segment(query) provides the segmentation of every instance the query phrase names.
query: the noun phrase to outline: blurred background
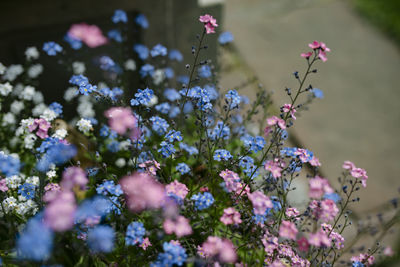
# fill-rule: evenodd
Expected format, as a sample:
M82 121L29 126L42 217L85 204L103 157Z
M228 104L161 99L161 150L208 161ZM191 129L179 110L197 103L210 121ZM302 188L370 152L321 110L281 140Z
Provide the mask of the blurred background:
M318 74L313 76L309 82L324 92L324 98L312 104L309 111L301 115L296 122L296 128L290 133L293 145L304 147L314 152L321 162L321 173L334 183L340 174L343 161L349 160L368 171L368 187L360 191L361 202L354 206L353 216L366 221L377 220L378 224L384 225L385 217L381 218L394 198L398 198L400 185L400 22L400 0L187 0L152 0L142 1L120 0L83 0L77 1L57 0L1 0L0 5L0 61L5 65L23 63L25 47L33 45L40 47L43 42L61 40L72 23L86 22L105 28L110 27L110 19L115 9L124 9L132 17L139 13L146 14L151 26L145 32L132 25L128 26L134 42L140 42L152 46L160 42L167 47L179 49L185 57L180 72L185 73L184 64L191 63L191 47L196 41L195 35L201 31L202 26L196 21L199 15L209 13L216 17L220 25L217 34L208 38L209 56L213 62L217 62L221 72L219 84L223 91L245 85L241 92L254 98L255 85L247 81L252 80L262 84L268 91L272 91L275 110L288 101L284 87L295 88L297 81L291 76L294 71L304 72L305 64L299 54L308 50L307 44L314 40L325 42L332 52L328 54L328 62L318 64ZM53 62L43 62L53 71L44 73L41 78L41 89L49 103L58 99L66 88L69 77ZM234 37L234 42L228 50L217 50L217 37L221 31L230 31ZM399 231L390 231L385 239L398 250ZM304 184L299 183L296 198L301 200L307 193ZM131 88L138 87L137 77L131 76ZM397 266L396 259L381 266ZM80 59L90 58L90 52L80 54ZM113 54L112 47L102 52ZM141 62L135 58L139 68ZM132 53L132 47L125 47Z

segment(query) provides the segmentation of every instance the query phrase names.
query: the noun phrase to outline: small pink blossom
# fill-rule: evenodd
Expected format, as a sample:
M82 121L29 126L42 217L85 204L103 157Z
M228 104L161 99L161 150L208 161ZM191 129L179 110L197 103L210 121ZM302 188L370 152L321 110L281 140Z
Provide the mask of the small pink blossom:
M213 258L215 257L219 262L224 263L234 263L237 259L237 255L234 247L232 243L229 239L222 239L219 237L213 236L209 236L206 241L202 244L201 249L200 249L204 254L206 258Z
M89 25L85 23L82 23L78 24L73 24L70 28L67 34L71 37L75 39L80 40L90 47L93 48L104 45L108 42L107 38L103 35L101 30L98 26L94 25Z
M317 247L329 247L331 246L331 242L329 238L325 232L321 229L314 233L309 235L308 242L309 244L314 246Z
M156 171L160 169L160 165L157 161L153 160L149 161L148 161L139 164L139 167L144 168L145 168L147 172L148 172L154 176L156 176Z
M189 191L189 190L185 184L181 183L176 180L173 180L175 181L167 185L166 186L166 190L167 194L173 194L183 199L185 198Z
M321 164L318 158L314 156L313 156L311 160L309 160L310 165L315 167L320 166L321 166Z
M147 247L152 246L152 245L148 237L145 237L142 242L139 246L144 250L147 250Z
M275 116L271 116L273 117L267 118L267 124L270 126L277 125L282 129L286 129L286 122L282 119L279 118Z
M204 187L202 187L198 190L201 192L209 192L209 188L206 186Z
M350 171L351 176L355 177L356 178L360 178L362 183L363 187L365 187L367 186L366 182L368 178L368 176L365 170L361 168L356 168L358 167L354 168Z
M56 198L51 201L46 207L44 213L44 221L52 230L60 232L68 230L72 228L74 224L74 217L76 209L76 205L74 195L71 191L59 191Z
M296 119L296 117L294 115L296 111L296 109L290 104L284 104L282 109L283 111L283 112L287 113L289 112L291 116L295 121Z
M319 176L316 176L316 177L309 180L309 197L312 198L321 198L324 194L329 193L327 194L335 192L334 191L332 187L329 184L328 180Z
M28 128L29 131L32 132L37 129L36 135L42 139L47 138L48 136L48 129L51 128L51 123L42 118L39 119L35 119L33 123L34 124L29 125Z
M58 184L54 183L49 183L44 187L45 193L43 197L43 201L48 202L50 202L57 198L58 194L61 190L61 188Z
M165 191L164 186L157 181L147 173L137 172L129 176L122 178L120 182L121 188L125 194L127 199L127 204L129 209L134 212L140 212L147 209L156 209L161 207L164 202L165 198Z
M278 239L277 237L270 234L269 233L267 230L262 239L262 242L264 247L264 251L266 252L268 256L272 256L274 253L274 252L278 247L279 246Z
M250 191L249 185L248 187L247 185L245 189L243 189L243 184L240 182L241 180L238 174L234 172L229 170L224 170L226 171L221 171L220 176L221 177L223 178L225 182L225 186L228 191L229 192L233 192L237 195L239 195L241 193L249 193Z
M300 213L296 208L290 207L286 209L285 214L288 218L296 217L300 215ZM298 219L300 218L295 218Z
M68 167L63 173L63 175L61 183L61 188L64 190L70 190L77 186L81 189L84 189L86 185L88 182L85 171L79 167Z
M383 252L383 253L385 256L389 256L389 257L394 255L394 253L391 247L392 246L386 246Z
M0 191L5 192L9 189L8 188L6 184L6 179L0 179Z
M204 24L206 31L207 34L214 33L215 33L215 28L219 26L218 25L216 22L216 19L211 16L212 15L206 14L202 16L200 16L199 21L203 23L205 23Z
M263 215L265 212L267 208L273 208L273 204L269 197L264 195L264 193L260 191L255 191L257 192L249 193L247 195L249 199L252 203L254 209L254 213L257 214Z
M367 266L369 266L373 264L375 260L374 256L366 254L361 254L357 257L358 256L353 256L351 259L352 262L354 262L358 261L362 263Z
M304 237L303 237L298 240L297 239L298 249L303 252L304 252L308 251L309 247L309 245L308 240Z
M285 238L296 240L296 236L298 232L298 230L293 222L283 220L280 226L279 231L279 236Z
M324 62L328 61L327 60L327 56L325 51L320 51L318 55L319 58Z
M313 52L309 52L305 53L301 53L301 57L308 59L312 56Z
M182 216L180 216L174 220L169 218L164 221L163 225L164 231L168 234L176 233L174 234L179 238L183 236L184 236L192 234L192 229L189 223L188 219Z
M318 41L314 41L308 45L311 49L316 49L320 48L320 43Z
M355 164L353 162L349 161L345 161L342 166L343 169L350 170L350 171L354 169L355 168L356 168Z
M240 224L242 221L240 217L240 213L233 208L234 207L231 207L224 209L224 213L222 217L221 216L220 221L226 225L233 224Z
M325 222L328 222L333 220L339 212L339 210L334 201L330 199L324 199L326 200L322 200L320 204L321 211L320 215L320 219Z
M271 160L268 161L267 160L264 166L265 170L269 171L275 179L281 177L281 173L282 169L280 166L280 162L279 164L278 162Z
M327 61L327 57L326 52L330 52L331 51L327 46L326 48L326 44L322 42L315 41L311 43L310 42L309 47L313 49L313 50L317 50L318 48L318 56L323 62ZM309 53L311 53L310 51Z
M124 134L129 130L130 130L130 135L131 139L137 139L140 135L140 130L136 127L137 121L136 117L132 114L132 112L130 108L117 107L114 107L109 109L105 112L105 116L109 119L108 123L109 121L110 128L119 134L123 135Z

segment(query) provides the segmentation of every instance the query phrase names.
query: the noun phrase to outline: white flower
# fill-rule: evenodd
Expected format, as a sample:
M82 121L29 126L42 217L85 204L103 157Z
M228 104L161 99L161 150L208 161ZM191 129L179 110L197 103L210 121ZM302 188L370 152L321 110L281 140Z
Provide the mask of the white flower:
M154 94L146 106L150 107L157 104L158 102L158 97L155 95Z
M78 88L76 87L69 87L64 93L64 99L68 102L75 98L78 94Z
M36 214L38 211L38 207L37 203L30 199L31 200L26 201L25 203L26 205L32 213L32 214Z
M14 81L17 77L19 75L23 72L23 68L22 65L18 65L20 64L16 65L11 65L7 68L3 77L3 79L10 81Z
M6 212L8 212L14 210L17 205L17 199L16 199L13 197L10 197L6 198L3 202L3 206Z
M25 50L25 54L26 58L28 61L34 59L38 59L39 57L39 52L37 48L35 47L29 47Z
M0 84L0 95L5 96L6 96L11 92L13 88L11 84L8 82L7 82L3 84Z
M55 170L51 170L46 173L47 177L51 178L56 177L56 171Z
M124 158L120 158L116 160L115 165L120 168L124 167L126 164L126 160Z
M13 125L16 123L15 115L9 112L5 114L3 118L2 125L2 126Z
M93 104L92 103L87 101L82 101L84 102L79 103L77 109L78 114L82 117L93 117L95 116L95 112L93 108Z
M42 92L38 91L36 91L33 97L33 101L35 104L39 104L43 102L44 98Z
M15 208L15 211L19 214L23 216L27 213L28 213L30 209L27 205L26 202L20 202L20 204L19 202Z
M0 75L4 74L5 70L6 72L6 67L0 62Z
M20 136L24 134L25 132L24 128L21 126L17 128L15 132L16 137L17 136Z
M35 186L39 186L39 183L40 181L38 176L32 176L28 177L25 181L27 183L29 183Z
M58 116L57 113L56 113L52 110L48 108L46 108L43 113L44 114L40 115L40 118L42 118L48 121L49 122L53 121Z
M29 85L25 87L19 96L20 99L25 99L23 100L31 101L33 98L35 94L35 88L31 86L30 87Z
M24 139L24 147L27 149L33 149L35 142L37 139L36 135L32 134L28 134Z
M44 114L42 113L46 110L47 106L43 103L41 103L37 105L32 109L32 115L34 116L38 116L42 114Z
M135 71L136 69L136 64L134 60L132 59L128 59L124 64L124 66L126 70Z
M43 71L43 66L40 64L36 64L29 67L29 68L27 72L29 77L33 79L37 78Z
M157 85L161 84L165 78L165 74L164 70L160 69L156 70L155 70L152 76L153 80L153 82L156 86Z
M130 140L124 140L126 141L121 141L119 144L119 149L124 151L128 151L130 147L131 143Z
M86 70L85 64L82 62L77 61L72 63L73 72L75 75L84 74L84 73Z
M18 101L16 100L12 102L10 108L11 112L17 115L24 109L24 103L22 101Z
M65 129L58 129L53 135L53 137L60 139L64 139L68 134L67 130Z
M91 121L83 118L81 118L76 124L79 130L83 132L84 134L88 134L92 129L93 131L93 127Z
M6 177L6 183L8 187L14 189L19 188L17 187L21 184L22 180L21 177L17 175L13 175L13 176Z

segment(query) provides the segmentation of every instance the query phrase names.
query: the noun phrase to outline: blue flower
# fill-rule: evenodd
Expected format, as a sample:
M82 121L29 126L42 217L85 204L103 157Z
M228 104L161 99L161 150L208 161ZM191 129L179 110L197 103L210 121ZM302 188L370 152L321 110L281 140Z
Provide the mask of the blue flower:
M169 125L166 120L157 116L154 116L149 119L152 123L152 128L157 134L161 135L165 134L167 130L169 127Z
M212 100L216 100L218 98L219 94L214 85L210 84L208 84L204 86L204 89L208 91L208 95L211 101Z
M181 75L177 77L177 81L182 84L188 84L189 82L189 78L190 80L189 76L185 75Z
M225 96L226 99L230 100L229 102L230 104L229 109L233 109L237 107L238 107L241 102L242 98L238 93L236 90L229 90L227 94Z
M178 163L178 166L177 164L176 170L180 172L181 174L182 175L183 175L190 172L190 168L187 164L183 163Z
M122 23L127 23L128 20L126 12L122 10L118 9L117 10L116 9L112 18L113 23L124 22Z
M239 166L243 168L243 172L248 176L251 178L258 176L258 170L256 171L257 168L256 167L254 164L254 159L248 156L242 157L239 163Z
M152 49L150 53L152 57L161 56L166 56L167 54L167 48L160 44L156 44L158 45L155 45Z
M58 53L62 51L63 49L60 45L52 41L44 43L44 44L42 49L50 56L54 56Z
M149 104L149 103L154 95L154 91L148 88L147 88L145 89L138 89L137 93L135 93L135 100L139 103L143 105L145 105ZM131 101L131 106L132 104L132 99Z
M141 44L135 44L133 48L133 49L138 55L140 59L144 60L148 58L149 54L149 50L145 45Z
M173 143L175 141L182 141L182 139L183 139L180 131L170 130L165 136L165 138L168 142Z
M29 220L25 228L17 240L16 244L18 257L23 259L27 259L37 261L42 261L47 259L50 257L53 244L53 233L43 222L42 216L43 215L39 214Z
M89 218L102 217L107 215L112 211L112 207L113 203L108 199L105 197L100 195L96 195L91 199L85 199L79 206L75 214L75 222L78 223L85 223L85 221Z
M314 97L321 99L325 98L324 97L324 95L323 91L317 88L314 88L310 91L313 93Z
M208 133L209 137L213 140L222 139L226 140L229 138L230 134L230 128L221 121L218 121L215 127L212 131L209 129L208 128Z
M146 232L146 230L144 227L143 223L135 221L128 225L126 232L125 240L125 244L129 246L129 245L133 245L140 244L143 242L143 238Z
M224 32L220 34L218 38L218 42L222 45L228 44L229 43L233 41L234 39L232 33L227 31L228 32Z
M332 200L336 203L341 200L340 194L339 196L337 193L325 193L323 197L323 199L330 199Z
M110 30L107 34L108 38L114 40L119 43L121 43L123 41L122 36L120 31L116 29L112 29L114 30Z
M73 37L68 34L67 33L64 37L64 41L66 41L70 45L72 49L77 50L81 48L83 44L82 41Z
M97 90L97 86L94 86L90 84L88 78L82 75L74 75L70 78L69 83L79 86L79 92L84 95L89 95L89 93L90 93Z
M175 49L171 49L173 50L170 50L169 55L169 59L171 60L175 60L179 62L181 62L183 59L183 57L181 53L179 53L181 52Z
M201 210L205 209L209 207L214 203L214 199L210 192L204 192L203 194L199 193L192 196L191 199L191 200L195 200L195 206L197 210Z
M168 67L164 69L164 73L166 78L171 79L174 77L174 70L172 68Z
M54 102L49 105L49 109L53 111L58 115L61 115L63 112L63 106L57 102Z
M22 195L23 197L27 199L27 200L32 199L35 197L35 187L34 185L29 183L24 183L26 184L20 185L18 187L18 194Z
M123 192L120 185L118 183L116 186L113 180L106 180L101 184L97 186L96 191L99 194L106 195L110 194L113 195L118 196L122 195Z
M154 66L153 66L149 64L146 64L142 66L139 72L142 78L147 77L145 76L149 76L151 77L153 75L154 71Z
M363 267L366 266L362 263L358 261L356 261L352 263L352 267Z
M247 135L242 136L241 139L244 143L245 146L248 147L251 152L257 153L257 152L262 150L264 147L266 143L266 142L263 137L259 136L253 137L247 134Z
M108 145L107 143L107 148L110 152L115 153L119 151L120 150L119 143L118 141L114 140L112 140Z
M180 148L180 149L184 150L189 153L189 155L199 154L198 153L198 149L196 147L187 145L186 143L181 143L179 144Z
M99 225L88 231L87 240L88 245L90 249L94 252L110 252L113 250L114 246L115 233L113 228L109 226L103 225Z
M281 137L283 140L287 140L288 138L288 132L285 130L281 130Z
M180 114L180 110L179 107L175 106L174 106L170 109L169 116L170 118L174 118L178 115Z
M79 92L83 95L88 95L94 91L98 90L97 89L97 86L94 86L90 84L85 84L87 85L81 86L79 88Z
M170 243L164 242L163 247L164 252L159 254L156 262L150 264L150 267L162 267L160 266L167 267L171 267L175 265L182 266L185 262L187 258L187 255L184 248L177 244Z
M171 101L175 101L181 99L181 96L177 90L173 88L166 88L163 93L165 98L167 98L167 100Z
M164 114L168 114L170 110L170 104L166 102L165 102L163 103L162 103L158 105L155 106L155 109L161 113Z
M149 27L149 24L147 19L145 15L141 14L139 14L135 19L136 24L137 24L143 28L145 29Z
M100 68L107 71L112 70L115 66L116 65L113 59L112 59L108 56L101 56L100 59Z
M199 77L203 78L207 78L211 77L212 74L210 66L206 65L202 65L199 69L198 67L198 73Z
M63 164L68 161L76 155L77 151L77 149L72 145L68 145L61 143L57 143L49 148L39 161L37 162L36 167L39 171L44 172L48 171L49 169L52 164L59 165Z
M162 147L157 151L159 152L164 156L162 157L166 158L170 156L176 152L176 150L173 145L165 141L162 141L160 145Z
M224 160L228 160L234 157L230 154L230 152L229 151L222 149L217 149L216 151L215 149L214 157L213 155L214 160L219 161Z

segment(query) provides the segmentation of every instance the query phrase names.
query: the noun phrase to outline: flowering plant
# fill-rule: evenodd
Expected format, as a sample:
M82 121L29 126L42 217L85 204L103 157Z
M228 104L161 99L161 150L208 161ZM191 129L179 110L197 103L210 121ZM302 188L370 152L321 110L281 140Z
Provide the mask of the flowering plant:
M157 44L151 50L142 44L134 44L132 57L119 62L106 55L99 56L98 67L105 73L105 80L95 82L85 76L86 66L82 61L66 66L74 72L69 82L72 86L65 91L64 98L70 104L77 99L77 117L69 118L60 103L44 104L42 93L32 86L44 68L37 62L40 52L33 46L26 50L27 70L18 65L0 66L0 72L3 81L0 85L1 114L0 191L2 226L0 256L7 265L38 263L47 265L108 266L218 266L231 264L237 266L330 266L350 263L354 266L370 266L381 246L375 245L372 249L350 258L343 257L345 248L344 229L351 225L348 209L350 204L359 200L353 195L362 187L367 187L367 172L348 161L344 162L339 191L319 174L320 161L310 150L288 146L288 129L294 125L297 115L316 98L322 98L322 91L309 85L306 79L317 72L315 65L320 61L325 62L330 49L322 42L311 42L309 51L302 54L306 64L305 73L293 72L299 86L294 90L287 88L288 102L281 106L279 114L270 114L271 95L260 86L254 103L236 90L221 90L217 85L215 68L203 55L207 48L205 42L208 34L213 34L218 26L216 19L207 14L198 19L204 26L202 34L197 36L198 44L192 48L193 63L187 66L190 75L176 76L172 65L183 60L181 52ZM128 16L123 10L116 10L112 19L117 27L104 35L99 27L84 23L73 25L63 40L73 49L79 50L85 45L90 48L126 42L122 25L128 22ZM301 174L307 174L309 202L303 207L297 207L290 202L289 195L294 189L293 183ZM123 74L139 72L143 88L132 90L124 85ZM51 41L42 45L46 56L65 56L64 45ZM218 39L225 48L234 39L230 33L222 33ZM150 25L145 16L139 15L133 19L139 27L146 28ZM262 114L262 132L250 128L258 115Z

